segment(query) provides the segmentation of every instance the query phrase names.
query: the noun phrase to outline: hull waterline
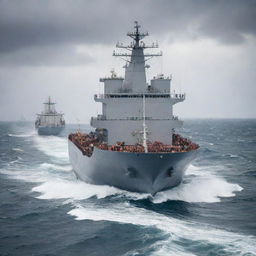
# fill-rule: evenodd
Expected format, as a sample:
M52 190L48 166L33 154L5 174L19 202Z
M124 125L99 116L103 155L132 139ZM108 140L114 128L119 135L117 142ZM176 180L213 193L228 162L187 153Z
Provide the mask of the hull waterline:
M101 150L95 147L92 156L87 158L69 139L68 143L69 151L69 157L75 173L78 178L86 182L93 184L114 186L118 188L134 192L149 193L154 194L160 191L177 186L182 180L186 169L191 161L196 157L197 150L187 152L173 153L136 153Z
M65 126L61 126L59 127L38 127L37 130L39 135L43 135L47 136L54 135L58 135L63 131L64 127Z

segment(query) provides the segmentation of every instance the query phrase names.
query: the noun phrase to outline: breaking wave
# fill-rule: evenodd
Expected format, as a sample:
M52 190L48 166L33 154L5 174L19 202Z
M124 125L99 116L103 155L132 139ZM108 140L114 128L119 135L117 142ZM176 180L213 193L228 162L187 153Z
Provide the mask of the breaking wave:
M32 182L43 182L38 186L34 187L33 191L41 194L38 198L45 199L68 199L81 200L93 197L100 198L104 198L110 196L115 197L124 197L131 200L138 200L147 199L156 204L162 203L168 201L176 200L194 203L202 202L207 203L211 203L220 202L222 197L230 197L235 196L235 191L241 191L242 187L237 184L233 184L229 183L224 179L214 176L210 176L206 178L199 177L193 177L190 182L182 184L175 188L158 193L153 197L149 194L134 193L115 188L107 185L103 186L88 184L82 181L76 180L71 170L71 166L68 165L64 166L44 163L38 167L37 171L32 170L22 171L5 171L5 174L11 175L14 178L25 180Z
M223 250L230 253L238 253L236 255L247 253L256 253L254 243L256 242L254 238L249 236L245 236L238 234L225 231L211 227L208 225L204 225L193 222L184 221L141 208L131 206L128 202L125 203L112 205L108 208L98 207L88 205L84 206L78 205L67 213L73 216L78 220L108 221L143 226L155 227L170 235L167 241L161 243L161 247L155 252L155 255L180 255L185 252L189 240L189 246L191 246L191 241L195 245L203 244L209 247L214 246L219 247ZM195 254L187 254L191 256ZM176 247L178 243L180 246Z
M58 159L62 161L63 162L68 163L69 161L68 157L67 140L66 138L57 137L53 136L36 136L34 139L36 148L38 149L49 156L51 156L55 158L55 160Z
M41 168L47 170L57 170L69 172L73 170L72 169L71 165L60 165L49 163L44 163L40 165Z
M207 203L211 203L220 202L222 197L230 197L235 196L235 192L238 192L244 189L240 185L227 182L224 178L220 177L213 173L209 172L209 167L196 167L192 165L187 169L187 175L182 183L178 186L172 189L165 191L157 193L153 199L153 203L161 203L170 200L177 200L184 201L192 203L202 202Z
M24 150L19 148L12 148L13 151L20 152L24 152Z
M117 189L109 186L99 186L87 184L81 181L75 180L72 181L68 180L58 179L53 180L49 180L38 186L33 188L32 191L37 192L41 194L38 198L43 199L65 199L82 200L87 199L93 197L100 199L115 195L121 192Z
M22 157L19 157L18 155L17 159L14 160L9 162L8 164L9 166L22 160Z
M24 134L16 134L8 133L8 136L11 137L22 137L20 138L26 137L30 137L36 135L36 132L35 131L31 131L31 132Z

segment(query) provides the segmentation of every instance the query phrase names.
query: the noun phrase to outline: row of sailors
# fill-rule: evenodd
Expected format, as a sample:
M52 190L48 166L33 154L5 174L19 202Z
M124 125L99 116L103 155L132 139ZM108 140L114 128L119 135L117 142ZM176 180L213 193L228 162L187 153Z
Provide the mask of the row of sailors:
M166 145L160 142L155 142L153 143L147 143L148 148L148 152L152 152L156 153L161 152L165 153L172 152L185 152L197 149L198 145L194 143L190 143L189 145ZM144 146L140 144L132 145L123 145L119 143L116 144L111 146L109 146L106 144L100 144L98 147L103 150L107 150L125 152L132 152L141 153L145 152Z
M132 145L127 145L123 142L118 142L114 145L108 145L105 143L101 142L95 133L85 134L79 132L69 135L69 139L82 151L84 155L90 156L92 155L94 146L98 147L99 149L112 151L127 152L141 153L145 152L144 146L140 144ZM176 152L185 152L197 149L200 147L198 145L185 138L184 138L177 134L173 134L173 145L167 145L157 141L153 143L148 143L148 152L152 152L156 153L161 152L166 153L171 152L175 153Z
M94 146L95 146L100 143L99 142L98 139L94 135L90 133L88 136L88 134L84 134L80 132L76 132L78 133L70 134L69 136L69 140L70 140L82 151L83 155L85 155L89 157L92 155Z

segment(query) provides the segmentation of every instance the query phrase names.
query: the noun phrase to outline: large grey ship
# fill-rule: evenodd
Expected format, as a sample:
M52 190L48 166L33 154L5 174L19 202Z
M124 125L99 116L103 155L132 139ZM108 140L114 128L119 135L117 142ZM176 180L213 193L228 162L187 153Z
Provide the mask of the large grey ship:
M58 135L63 130L65 126L65 122L63 118L63 113L58 113L55 109L55 103L51 101L51 97L49 97L47 102L44 103L44 111L43 111L39 114L37 114L37 118L35 124L35 126L37 130L39 135Z
M147 84L145 69L150 67L146 62L153 57L162 55L162 53L146 53L145 50L151 48L159 48L157 43L147 45L141 40L149 34L140 31L140 25L135 21L134 31L127 33L133 40L128 46L118 42L116 46L121 52L114 51L113 56L120 57L126 61L124 78L120 77L113 71L109 77L101 78L100 81L104 83L104 93L94 96L95 101L102 103L102 114L91 118L91 126L96 129L88 134L84 134L79 131L69 135L68 145L69 149L69 157L75 173L78 178L88 183L114 186L125 190L155 194L156 192L176 186L181 182L186 168L195 157L199 146L175 133L175 129L180 128L183 122L173 115L173 105L185 100L185 94L179 94L171 93L171 76L157 75Z

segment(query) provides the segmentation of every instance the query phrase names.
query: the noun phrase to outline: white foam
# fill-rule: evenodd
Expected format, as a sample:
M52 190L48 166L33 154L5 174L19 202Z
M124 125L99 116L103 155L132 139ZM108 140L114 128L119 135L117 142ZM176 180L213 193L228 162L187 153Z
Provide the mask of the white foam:
M36 133L34 130L28 133L22 134L16 134L8 133L8 136L11 137L30 137L35 135Z
M139 200L153 197L148 194L135 193L126 191L113 187L106 185L95 185L86 183L82 181L76 179L71 166L69 165L62 166L54 164L48 163L42 163L36 171L32 170L28 170L25 172L21 171L9 172L6 174L11 174L13 178L25 180L29 181L42 182L41 184L33 188L32 191L42 193L38 198L43 199L61 199L82 200L87 199L93 197L100 198L104 198L110 196L121 197L125 197L130 199ZM62 174L59 173L61 170Z
M186 171L186 175L200 175L200 171L201 169L200 168L196 166L191 164Z
M38 183L38 182L42 183L50 181L55 179L66 180L74 180L74 176L70 165L60 165L44 163L38 166L25 166L21 165L19 169L17 165L13 166L12 168L12 164L19 162L22 158L18 156L18 159L10 162L9 165L9 169L1 169L0 172L9 176L10 178L15 179L22 180L28 182L34 182Z
M105 185L106 186L88 184L84 182L76 180L74 176L70 165L58 165L50 163L44 163L34 169L29 169L25 171L13 171L6 173L10 175L14 178L25 180L32 182L44 182L32 190L41 193L39 197L42 199L58 199L62 198L78 200L87 199L94 196L98 198L103 198L108 196L123 197L134 200L148 199L157 204L172 200L178 200L193 203L203 202L206 203L211 203L220 202L222 198L235 196L235 192L241 191L243 188L237 184L233 184L228 182L223 178L217 176L210 173L205 170L195 166L189 167L188 175L194 175L190 179L189 176L185 177L185 182L176 187L166 191L158 192L154 197L149 194L143 193L135 193L126 191Z
M27 168L16 170L8 169L10 170L2 169L0 171L1 173L9 176L9 178L21 180L28 182L42 183L31 190L34 192L38 192L42 194L37 198L44 199L63 199L80 200L87 199L93 197L100 198L104 198L110 196L124 197L133 199L138 200L149 197L151 195L145 194L135 193L129 192L105 185L94 185L86 183L76 179L73 173L70 165L65 166L61 166L54 164L44 163L39 166L35 167ZM16 159L13 163L18 161ZM59 171L63 172L61 175Z
M153 199L153 203L161 203L170 200L178 200L193 203L200 203L198 202L211 203L220 202L222 198L227 197L231 197L235 196L235 192L243 191L243 189L240 185L236 184L230 183L223 178L224 177L219 177L216 173L219 171L223 171L224 166L206 166L201 167L190 165L186 173L183 183L176 187L166 191L158 192ZM189 178L190 175L193 175L193 177Z
M233 154L222 154L222 157L228 157L233 158L237 158L240 156Z
M53 180L49 180L40 185L33 188L32 191L42 193L38 198L43 199L68 199L81 200L90 198L94 196L98 198L98 199L107 197L108 196L114 195L122 193L122 191L116 188L108 186L100 186L88 184L78 180L72 180L74 181L59 179L55 179Z
M39 170L28 170L30 169L24 170L26 169L20 170L9 170L1 169L0 171L1 173L9 176L9 178L14 179L22 180L28 182L32 182L36 183L41 182L45 182L50 178L46 176L45 176L43 172Z
M239 156L234 154L230 154L228 155L232 158L238 158Z
M19 148L12 148L13 151L21 152L25 151Z
M70 165L60 165L49 163L44 163L40 165L40 168L47 170L51 169L53 170L64 171L68 172L72 171L72 166Z
M254 238L217 229L209 226L187 221L186 222L144 209L131 206L127 203L119 204L112 205L108 208L98 207L87 205L85 207L78 205L67 213L73 216L78 220L84 220L84 219L96 221L109 221L144 226L150 226L155 227L171 235L169 240L168 238L168 243L164 243L156 255L166 255L162 252L168 252L168 255L180 255L176 253L182 252L184 253L182 246L175 247L173 243L175 241L181 241L185 239L196 241L200 241L213 244L223 245L231 252L238 249L244 253L252 252L256 252L254 245L256 241Z
M63 173L70 174L72 170L68 159L67 144L67 140L64 138L49 136L43 137L35 136L36 146L41 150L47 154L53 156L58 159L61 164L51 163L44 163L39 166L39 171L26 171L26 173L16 172L11 175L20 179L32 181L42 181L46 183L35 188L35 191L43 193L40 197L45 199L64 198L85 199L94 196L100 198L111 195L119 196L123 196L129 199L138 200L149 198L154 203L161 203L170 200L179 200L194 203L202 202L209 203L220 202L222 197L230 197L235 196L235 192L241 191L243 188L237 184L228 183L224 178L216 176L215 171L220 171L224 168L220 166L215 166L199 167L194 165L190 165L187 171L187 175L184 182L178 186L169 190L157 193L154 197L148 194L133 193L117 189L107 186L97 186L75 181L73 176L64 177L53 171L62 171ZM193 178L189 176L193 174ZM13 161L17 162L18 160Z
M16 160L11 161L7 164L10 165L18 162L23 159L21 158L23 157L20 157L18 156Z
M235 196L235 191L241 191L243 188L237 184L228 183L225 179L212 176L213 177L199 178L200 177L192 178L189 183L183 183L176 187L172 189L165 191L157 193L153 199L153 203L161 203L170 200L179 200L188 202L193 203L201 202L208 203L220 202L222 197L230 197Z
M68 150L67 139L54 136L37 136L34 138L35 142L35 146L40 150L46 154L50 156L52 156L60 160L67 162L69 162L68 157Z

